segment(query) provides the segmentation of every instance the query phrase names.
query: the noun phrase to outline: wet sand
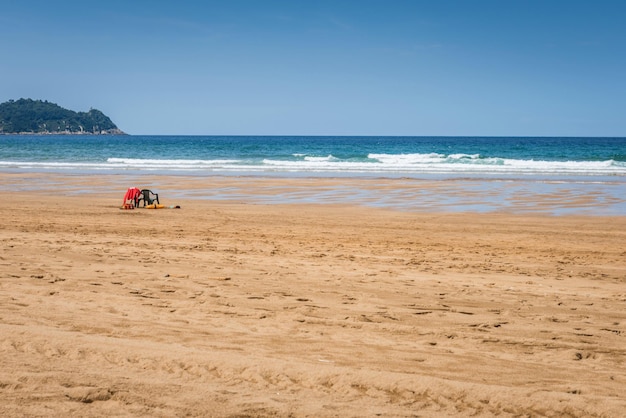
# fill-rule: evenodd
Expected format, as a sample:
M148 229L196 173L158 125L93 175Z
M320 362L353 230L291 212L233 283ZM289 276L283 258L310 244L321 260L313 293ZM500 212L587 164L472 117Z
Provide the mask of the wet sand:
M135 178L47 178L45 186L38 185L34 176L1 175L0 212L0 416L246 416L345 417L392 416L621 416L626 408L626 217L578 216L502 213L447 213L436 208L419 213L349 204L267 204L248 199L225 201L193 198L204 186L184 178L171 179L169 184L152 185L166 205L181 205L181 209L119 210L125 187ZM247 187L235 178L228 180L253 195L254 181ZM191 195L172 199L178 189ZM533 204L547 206L546 199Z
M262 204L329 204L352 205L425 213L442 212L507 213L522 214L564 215L626 216L626 180L619 177L594 177L561 179L540 177L518 178L491 177L487 178L433 177L416 178L350 177L289 177L284 174L273 177L261 176L181 175L88 173L22 173L0 173L0 192L31 191L49 195L122 194L130 186L152 187L172 201L187 199Z

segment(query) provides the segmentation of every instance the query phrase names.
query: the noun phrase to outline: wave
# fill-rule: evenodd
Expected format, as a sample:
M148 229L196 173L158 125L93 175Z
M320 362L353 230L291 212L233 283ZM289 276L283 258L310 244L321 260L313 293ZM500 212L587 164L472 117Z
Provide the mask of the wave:
M198 160L188 159L144 159L122 158L110 158L106 161L111 164L120 164L129 166L146 167L152 166L160 168L165 167L185 168L186 167L201 167L205 166L212 167L233 164L237 164L241 162L241 160L233 159Z
M337 161L341 161L335 157L331 155L326 156L328 157L323 157L305 156L304 159L305 161L312 162L324 162Z
M479 154L461 154L415 153L413 154L370 154L361 157L341 158L332 155L318 156L303 154L292 154L291 158L209 159L145 159L112 157L102 161L18 161L0 161L0 169L80 170L85 171L101 170L118 171L215 172L260 172L347 173L362 173L366 174L389 173L402 175L421 174L474 174L569 175L603 175L626 176L626 162L612 160L600 161L550 161L513 159L494 157L486 157Z

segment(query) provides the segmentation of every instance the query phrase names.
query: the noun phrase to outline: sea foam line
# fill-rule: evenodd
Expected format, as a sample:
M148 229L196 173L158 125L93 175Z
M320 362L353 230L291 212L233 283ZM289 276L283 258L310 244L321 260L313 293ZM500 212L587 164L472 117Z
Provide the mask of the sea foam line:
M269 158L252 160L234 159L145 159L112 157L103 162L59 161L0 161L0 168L9 169L89 170L186 171L210 171L292 172L357 173L379 173L436 174L445 173L520 174L607 175L626 176L626 163L612 160L602 161L556 161L524 160L489 157L485 158L477 154L455 154L447 155L431 153L427 154L370 154L360 160L342 160L332 155L318 156L299 154L297 158L284 160Z

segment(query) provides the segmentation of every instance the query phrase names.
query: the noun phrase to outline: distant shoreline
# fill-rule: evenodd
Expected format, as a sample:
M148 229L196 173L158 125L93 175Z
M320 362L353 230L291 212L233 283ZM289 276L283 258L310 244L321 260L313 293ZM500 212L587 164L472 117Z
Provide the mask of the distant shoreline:
M86 131L80 132L62 131L46 132L0 132L0 135L8 136L9 135L35 136L65 135L72 136L107 135L130 135L118 129L116 130L112 130L97 132L90 132Z

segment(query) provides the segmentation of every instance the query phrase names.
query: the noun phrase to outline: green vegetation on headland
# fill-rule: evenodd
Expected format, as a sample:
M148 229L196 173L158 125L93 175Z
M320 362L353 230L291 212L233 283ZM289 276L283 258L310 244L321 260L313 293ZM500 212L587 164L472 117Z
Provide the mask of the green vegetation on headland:
M91 109L87 112L76 112L61 107L56 104L46 101L27 99L22 98L16 101L12 100L0 104L0 134L124 134L110 119L99 110Z

